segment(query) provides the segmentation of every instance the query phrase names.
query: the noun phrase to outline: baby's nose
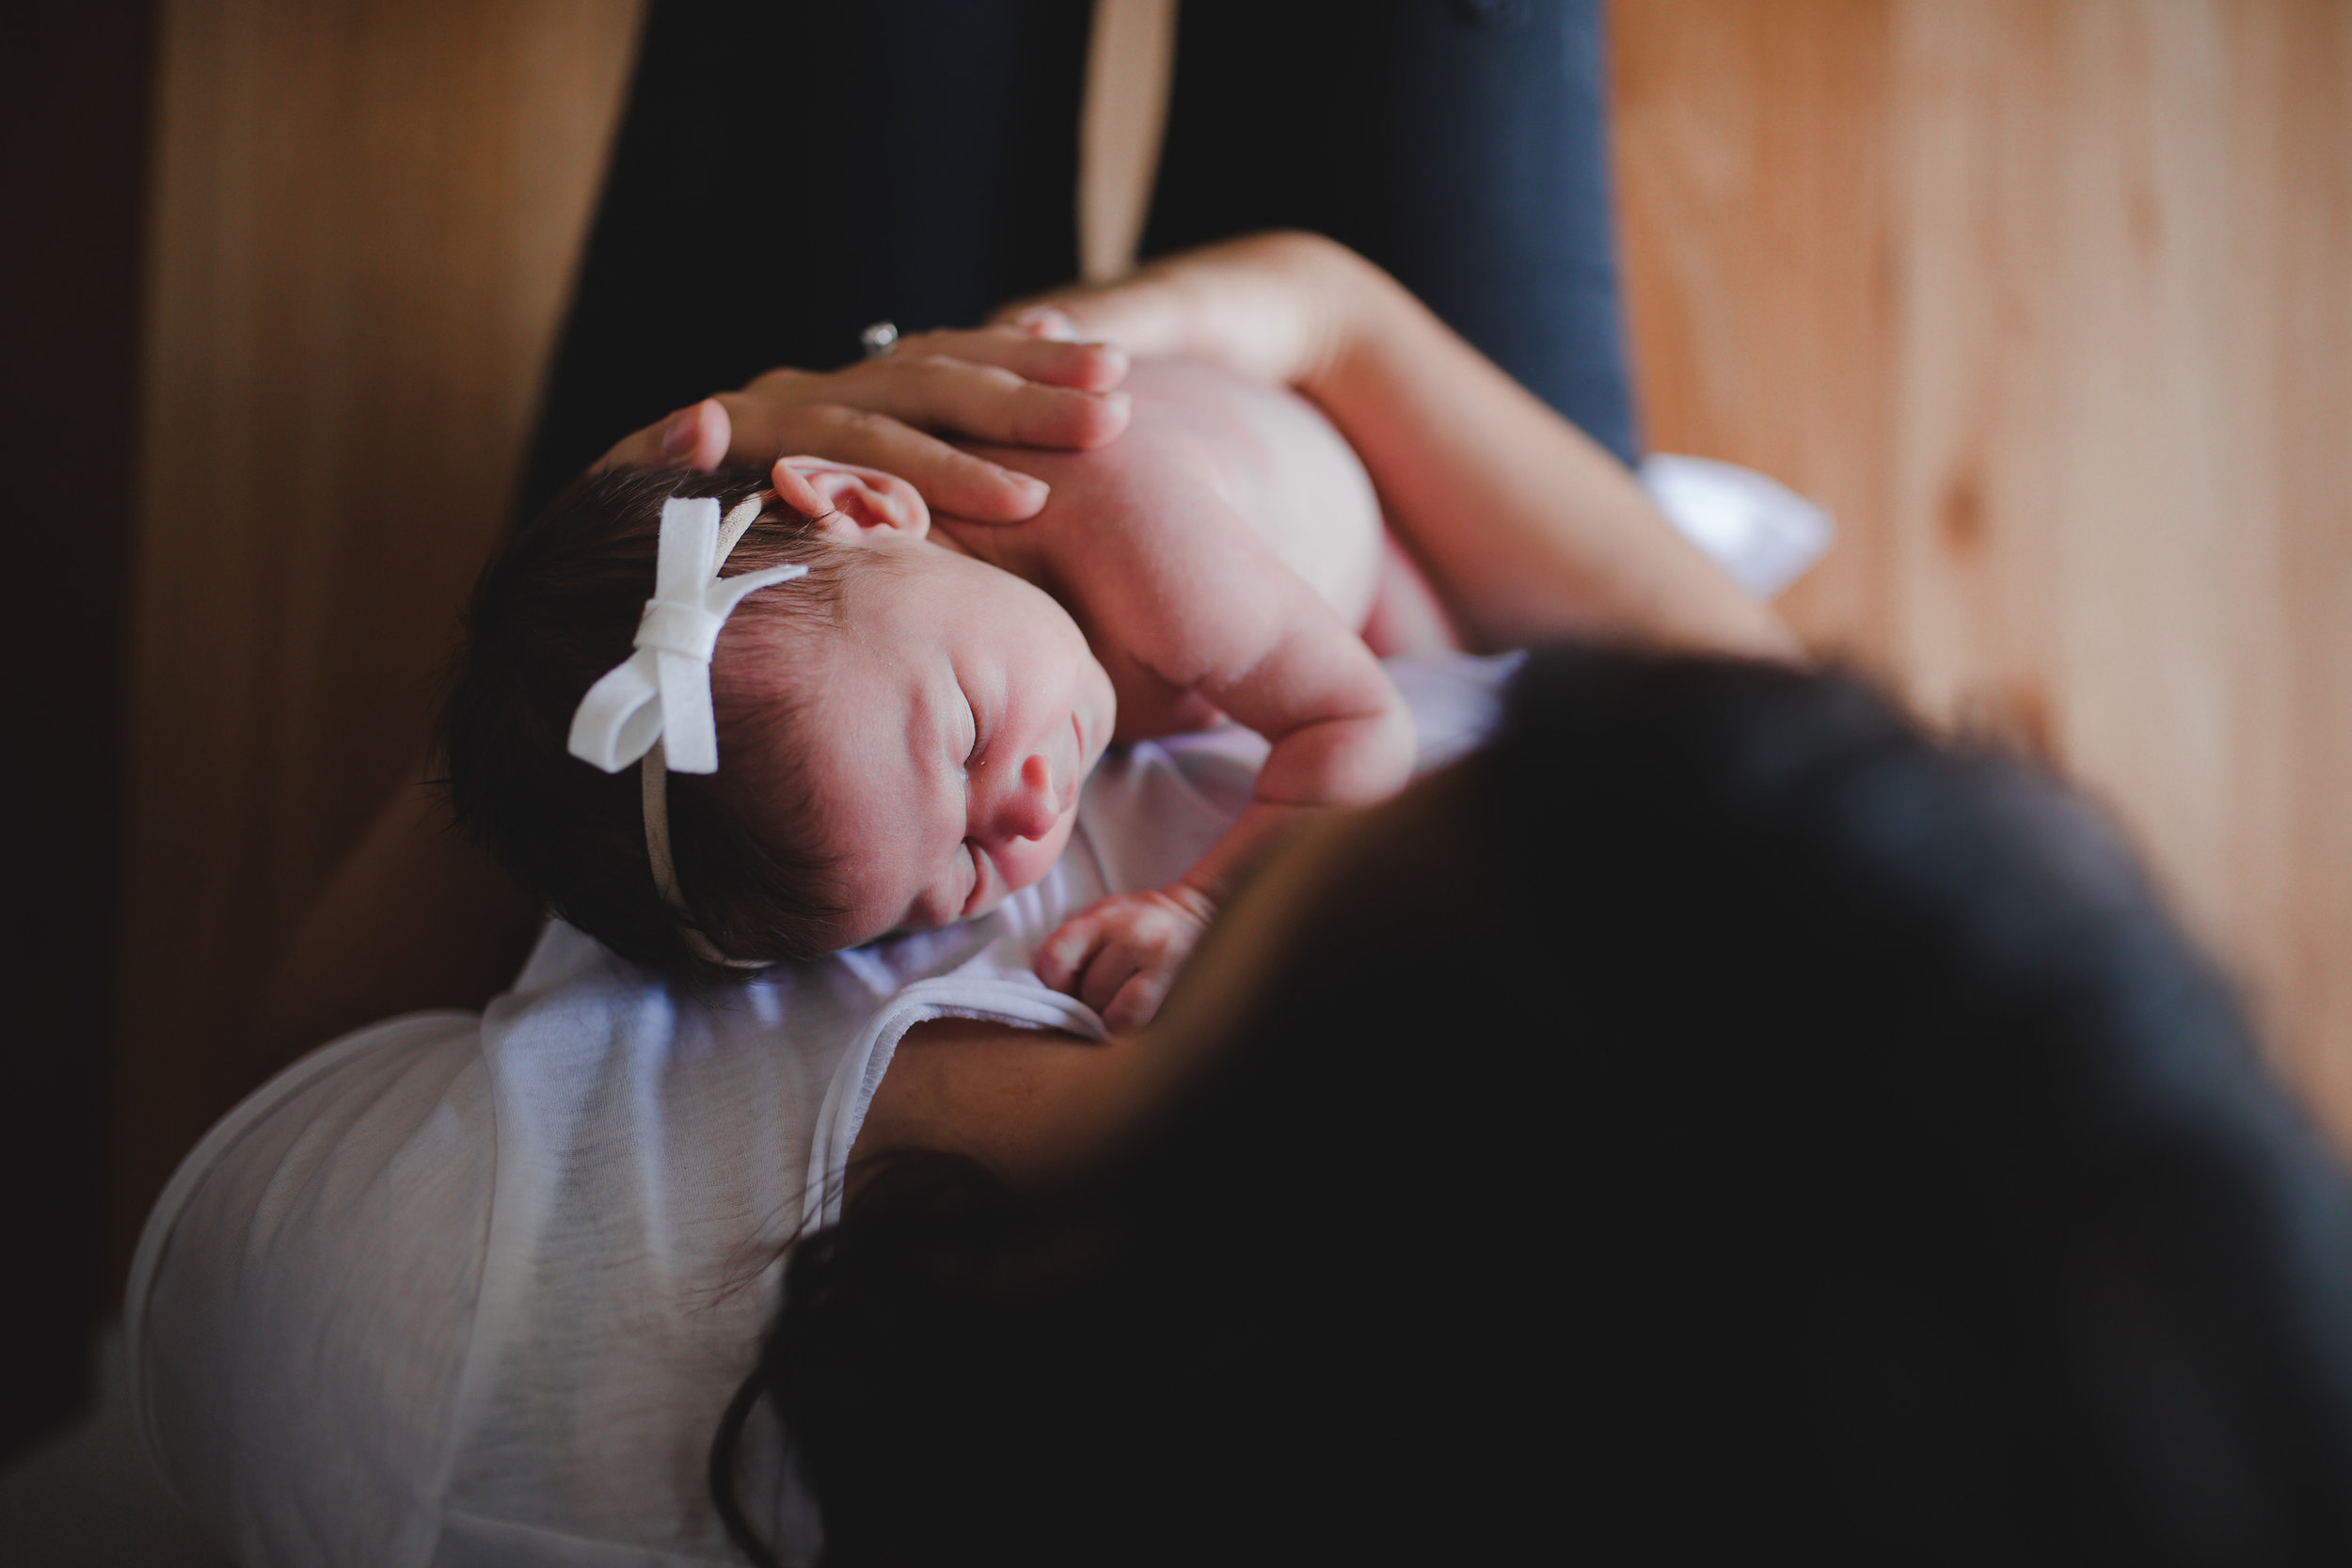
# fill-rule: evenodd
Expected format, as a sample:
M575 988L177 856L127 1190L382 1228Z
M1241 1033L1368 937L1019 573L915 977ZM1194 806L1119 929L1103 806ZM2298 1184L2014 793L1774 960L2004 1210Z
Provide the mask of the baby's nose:
M997 811L995 826L1005 836L1026 839L1041 839L1052 831L1064 808L1063 792L1057 787L1051 760L1041 752L1030 754L1023 761Z

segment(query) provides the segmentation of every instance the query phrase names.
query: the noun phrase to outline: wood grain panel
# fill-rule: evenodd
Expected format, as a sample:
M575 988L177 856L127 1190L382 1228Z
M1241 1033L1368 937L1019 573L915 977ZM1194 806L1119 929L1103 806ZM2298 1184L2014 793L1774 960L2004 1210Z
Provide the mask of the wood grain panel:
M284 926L419 750L457 603L501 519L633 49L638 0L183 0L163 7L147 310L147 359L134 617L115 1240L130 1235L171 1164L240 1090L216 1046Z
M1783 602L1814 640L1876 657L1891 641L1888 541L1860 520L1886 512L1895 243L1888 191L1887 11L1878 0L1779 0L1770 7L1708 0L1621 0L1612 8L1617 186L1635 372L1650 447L1717 456L1768 472L1828 505L1844 528L1836 548Z
M1786 603L1810 644L1874 668L1937 720L2000 730L2046 753L2115 806L2190 918L2244 976L2282 1057L2314 1091L2339 1134L2352 1135L2352 987L2334 959L2352 938L2352 11L2325 0L1859 0L1753 7L1731 0L1627 0L1615 9L1622 184L1637 348L1653 443L1755 463L1830 502L1844 531L1838 549Z

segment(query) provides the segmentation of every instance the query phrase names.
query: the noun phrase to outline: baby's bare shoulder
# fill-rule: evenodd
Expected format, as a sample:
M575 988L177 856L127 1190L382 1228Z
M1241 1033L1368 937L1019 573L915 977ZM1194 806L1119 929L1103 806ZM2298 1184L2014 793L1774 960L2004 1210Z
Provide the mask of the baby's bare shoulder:
M1236 507L1176 451L1164 445L1154 452L1133 454L1086 498L1075 497L1057 526L1040 532L1041 558L1058 594L1094 636L1112 642L1178 685L1189 685L1218 669L1248 663L1291 622L1323 610L1313 594Z
M1359 466L1321 416L1286 392L1256 387L1205 367L1145 362L1129 378L1135 416L1120 439L1088 453L976 448L982 455L1045 479L1052 496L1038 516L973 546L1054 593L1089 630L1174 678L1250 658L1305 620L1354 634L1368 611L1380 561L1379 513Z

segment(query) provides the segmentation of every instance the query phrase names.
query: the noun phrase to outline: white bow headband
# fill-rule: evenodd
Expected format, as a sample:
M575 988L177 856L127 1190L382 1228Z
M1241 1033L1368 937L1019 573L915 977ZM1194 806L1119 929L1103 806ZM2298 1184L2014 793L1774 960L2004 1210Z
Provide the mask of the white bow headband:
M661 899L680 919L687 942L705 960L744 969L764 965L725 958L688 920L668 838L666 772L713 773L718 763L709 662L727 615L752 592L806 575L806 564L787 564L719 578L718 570L761 511L762 498L755 494L730 510L723 525L717 499L669 498L662 506L654 595L646 601L629 657L592 685L576 710L568 737L569 753L610 773L642 761L643 802L649 863Z

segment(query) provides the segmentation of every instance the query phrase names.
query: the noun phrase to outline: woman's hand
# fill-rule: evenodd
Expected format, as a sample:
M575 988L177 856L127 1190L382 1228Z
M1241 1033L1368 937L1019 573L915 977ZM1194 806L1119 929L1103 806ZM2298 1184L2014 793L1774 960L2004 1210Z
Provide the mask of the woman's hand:
M1044 483L961 451L932 431L1009 445L1088 451L1118 436L1128 420L1127 395L1113 389L1125 374L1128 356L1120 347L1063 335L1058 323L924 333L902 340L889 355L823 373L779 368L733 393L719 393L624 438L596 465L714 468L724 465L765 466L787 454L805 454L894 473L909 481L934 509L977 521L1014 522L1036 515L1048 495Z
M1367 303L1363 283L1374 269L1352 252L1326 238L1302 232L1269 232L1215 245L1162 260L1116 283L1094 287L1073 286L1004 308L995 318L1009 325L1067 337L1105 340L1141 356L1175 356L1213 362L1261 382L1307 388L1323 379L1339 361Z

